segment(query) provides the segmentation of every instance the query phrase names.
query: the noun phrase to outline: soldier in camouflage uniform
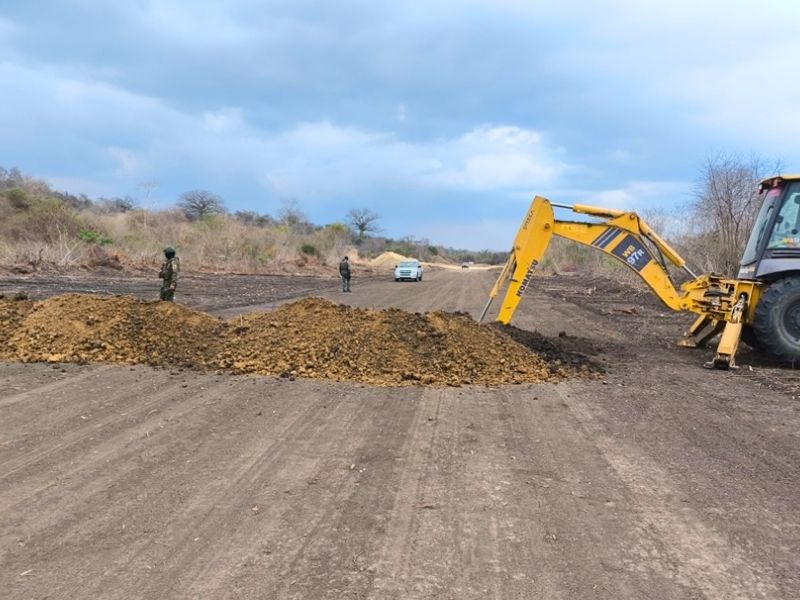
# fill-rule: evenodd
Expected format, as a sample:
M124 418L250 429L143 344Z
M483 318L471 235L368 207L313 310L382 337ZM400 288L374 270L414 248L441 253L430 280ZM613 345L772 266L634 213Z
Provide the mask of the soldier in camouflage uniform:
M177 285L180 269L180 263L174 248L172 246L165 248L164 252L166 260L162 265L159 276L163 281L160 291L160 300L165 301L173 301L175 292Z
M343 292L350 292L350 287L351 271L348 257L346 255L339 264L339 272L341 279Z

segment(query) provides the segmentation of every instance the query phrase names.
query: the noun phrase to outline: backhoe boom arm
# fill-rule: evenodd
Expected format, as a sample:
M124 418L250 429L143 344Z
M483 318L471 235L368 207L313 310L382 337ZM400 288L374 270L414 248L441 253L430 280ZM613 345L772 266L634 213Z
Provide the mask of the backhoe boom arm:
M496 297L504 283L509 280L508 288L496 319L505 324L509 323L536 267L543 257L553 235L571 240L607 253L632 268L667 306L675 310L687 309L688 305L682 306L681 294L676 290L663 263L664 258L678 267L685 267L685 261L664 241L634 213L581 205L567 207L576 212L606 219L598 223L563 221L554 219L553 206L546 198L535 197L518 232L508 260L490 295L490 300ZM660 256L654 256L654 249Z
M603 252L622 262L637 273L666 306L675 311L691 311L700 315L680 344L688 346L698 346L725 329L713 366L731 367L744 323L748 322L760 291L760 284L748 281L729 280L713 275L696 276L688 268L684 259L635 213L580 204L570 206L553 204L545 198L536 196L533 200L516 236L508 259L490 293L490 297L480 317L484 318L492 302L507 283L507 288L497 315L497 321L508 324L546 251L553 235L574 241ZM556 220L554 216L553 206L596 217L598 222ZM685 270L693 279L677 289L670 276L666 263Z

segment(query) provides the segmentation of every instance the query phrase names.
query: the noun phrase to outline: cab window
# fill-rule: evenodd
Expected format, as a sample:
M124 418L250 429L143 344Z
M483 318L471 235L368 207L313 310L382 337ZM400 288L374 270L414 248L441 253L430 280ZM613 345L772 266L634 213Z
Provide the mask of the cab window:
M761 207L742 257L741 265L747 265L756 261L757 253L765 236L766 231L776 203L780 197L781 193L780 188L776 187L769 190L766 194Z
M768 249L800 248L800 183L794 182L787 191L785 199L778 215L775 221L775 224L767 246Z

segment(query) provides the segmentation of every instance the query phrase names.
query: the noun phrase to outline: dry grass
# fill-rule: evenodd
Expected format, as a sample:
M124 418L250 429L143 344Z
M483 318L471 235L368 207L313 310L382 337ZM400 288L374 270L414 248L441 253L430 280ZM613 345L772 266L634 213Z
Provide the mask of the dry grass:
M72 208L55 198L28 192L24 196L10 197L7 191L0 195L0 264L19 270L67 269L103 266L133 269L150 269L161 261L163 248L168 245L175 246L188 269L200 265L207 270L241 272L270 272L300 266L309 267L333 265L346 253L352 253L350 232L342 225L297 228L279 223L260 225L247 224L229 215L215 215L199 220L189 220L179 210L101 213L94 207Z

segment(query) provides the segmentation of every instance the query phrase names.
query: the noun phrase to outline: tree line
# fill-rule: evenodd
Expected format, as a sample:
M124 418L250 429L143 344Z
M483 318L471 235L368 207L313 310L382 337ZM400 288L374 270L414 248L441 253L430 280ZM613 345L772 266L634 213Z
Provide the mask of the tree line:
M85 195L76 195L51 189L45 182L24 174L17 168L0 168L0 244L29 239L38 231L43 241L69 247L70 238L91 243L111 243L121 235L109 223L88 215L131 215L129 225L134 228L141 221L145 229L157 219L159 223L179 217L203 231L212 230L225 220L258 230L271 230L273 239L282 231L294 240L281 242L285 244L297 243L297 252L306 257L318 255L325 249L340 251L345 243L353 244L361 255L368 257L389 251L426 260L465 261L499 264L506 260L506 249L473 251L440 246L424 238L407 237L398 239L381 235L380 214L367 207L349 209L340 222L324 226L312 224L295 199L284 200L275 216L250 210L228 212L225 200L219 195L204 189L190 190L180 194L173 209L150 211L146 206L156 183L141 184L144 198L137 199L130 196L91 199ZM778 160L767 160L760 156L718 153L707 156L699 169L690 201L672 207L644 210L642 215L651 226L672 242L697 271L736 275L742 251L752 228L759 206L757 187L760 180L781 171L782 165ZM545 259L554 270L591 270L603 265L605 258L591 249L562 244L556 241ZM264 255L281 254L276 249Z

